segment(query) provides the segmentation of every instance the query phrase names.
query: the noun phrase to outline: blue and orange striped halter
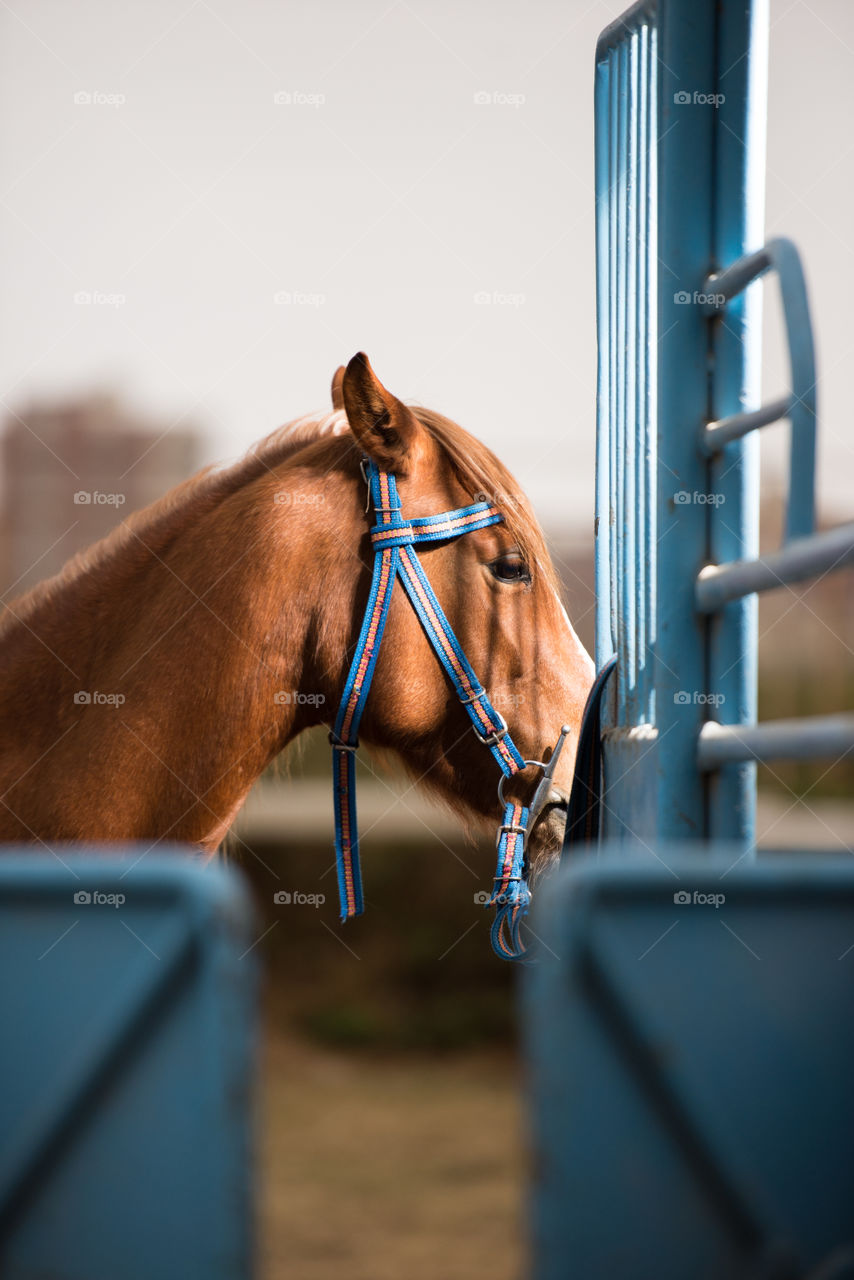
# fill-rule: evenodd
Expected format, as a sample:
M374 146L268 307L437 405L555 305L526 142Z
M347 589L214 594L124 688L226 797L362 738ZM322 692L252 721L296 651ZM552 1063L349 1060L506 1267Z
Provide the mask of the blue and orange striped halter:
M485 501L430 517L403 519L394 476L366 458L361 462L376 520L370 532L375 555L370 596L330 740L333 753L336 860L342 921L364 912L355 799L355 760L359 725L371 685L395 581L399 577L428 638L470 718L475 735L490 750L503 774L501 782L537 761L526 761L517 750L503 718L492 706L465 655L433 591L414 548L416 544L450 540L504 520L498 508ZM498 859L493 891L486 904L497 908L490 936L495 953L505 959L520 959L525 950L518 931L531 899L527 879L526 838L532 813L535 817L538 800L546 790L567 730L561 736L530 809L516 802L503 800L503 818L498 837Z

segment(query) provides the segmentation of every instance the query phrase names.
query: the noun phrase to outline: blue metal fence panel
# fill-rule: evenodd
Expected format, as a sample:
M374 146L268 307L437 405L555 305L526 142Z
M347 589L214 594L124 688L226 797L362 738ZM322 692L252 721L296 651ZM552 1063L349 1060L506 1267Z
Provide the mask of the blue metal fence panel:
M641 3L603 33L597 48L595 91L596 105L597 239L599 362L598 366L597 451L597 662L599 666L617 649L620 662L616 721L620 726L654 721L654 693L652 676L655 612L655 550L652 515L655 500L654 441L656 377L655 364L657 251L656 228L657 39L654 3Z
M803 271L795 248L784 240L761 245L768 13L763 0L660 0L635 6L602 34L596 56L597 251L600 349L597 436L597 663L618 654L616 684L605 716L603 830L611 842L541 886L533 929L538 951L526 972L523 1003L535 1131L534 1248L536 1280L630 1276L665 1280L848 1275L854 1258L854 1111L850 965L854 962L854 871L848 858L752 856L756 759L840 757L854 745L852 714L755 724L756 592L852 562L854 525L814 536L815 369ZM792 422L792 449L786 544L779 552L757 555L757 428L784 416ZM792 372L791 391L768 406L758 405L759 293L750 282L771 268L780 278ZM649 123L646 163L639 149L644 112ZM648 208L654 224L642 233L639 208ZM645 41L656 65L643 75Z
M605 848L598 859L570 865L539 895L534 924L540 960L525 971L524 1007L534 1138L533 1239L536 1280L651 1278L658 1280L753 1280L760 1276L848 1275L854 1251L854 1093L850 1086L854 1064L851 969L854 958L854 867L848 857L780 856L752 862L740 859L740 845L712 845L704 854L657 845L657 858Z
M753 772L751 764L730 764L711 782L697 767L697 742L706 718L742 725L755 717L755 602L739 600L711 623L695 608L694 583L709 557L740 558L756 554L755 441L734 438L712 462L703 448L703 429L710 419L754 407L757 390L756 300L745 297L729 325L710 325L703 288L712 270L757 246L762 216L761 170L764 159L765 5L719 5L713 0L661 0L635 6L602 34L596 53L596 141L599 370L597 438L597 663L618 652L617 676L610 709L606 710L604 831L608 836L737 837L749 848L753 837Z
M7 1280L152 1280L238 1280L251 1274L250 1090L252 1079L255 971L247 900L236 873L191 859L184 849L151 855L143 845L118 857L12 855L0 857L0 1020L4 1029L0 1098L0 1271Z

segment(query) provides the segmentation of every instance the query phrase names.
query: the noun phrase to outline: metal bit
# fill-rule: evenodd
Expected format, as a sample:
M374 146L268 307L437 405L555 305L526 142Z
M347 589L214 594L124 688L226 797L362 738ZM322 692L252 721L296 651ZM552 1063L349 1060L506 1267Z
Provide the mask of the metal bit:
M538 785L529 808L529 817L528 830L532 828L536 819L546 802L551 786L553 776L567 736L571 731L571 726L564 724L561 728L558 740L553 749L548 764L544 766L543 775Z

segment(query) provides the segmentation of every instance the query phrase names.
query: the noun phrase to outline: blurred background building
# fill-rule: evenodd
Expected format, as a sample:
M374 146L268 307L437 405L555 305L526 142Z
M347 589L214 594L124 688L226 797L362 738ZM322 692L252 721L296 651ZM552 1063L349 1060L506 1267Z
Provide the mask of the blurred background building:
M33 402L7 415L0 441L0 474L2 478L2 521L0 527L0 594L11 598L57 572L70 557L106 535L124 516L154 501L198 468L199 434L192 426L172 427L142 419L112 394L94 394L75 400Z

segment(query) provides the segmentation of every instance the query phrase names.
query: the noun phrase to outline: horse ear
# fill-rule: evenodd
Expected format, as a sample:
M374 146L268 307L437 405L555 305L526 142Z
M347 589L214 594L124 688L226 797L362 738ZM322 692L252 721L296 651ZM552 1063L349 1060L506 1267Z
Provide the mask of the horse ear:
M383 386L373 371L366 355L361 352L351 359L344 374L342 388L344 404L351 431L364 451L384 470L396 473L404 473L411 465L414 444L422 428L412 412Z
M333 409L337 411L344 409L343 386L343 381L345 373L345 368L343 365L338 367L333 377L331 385L331 396Z

